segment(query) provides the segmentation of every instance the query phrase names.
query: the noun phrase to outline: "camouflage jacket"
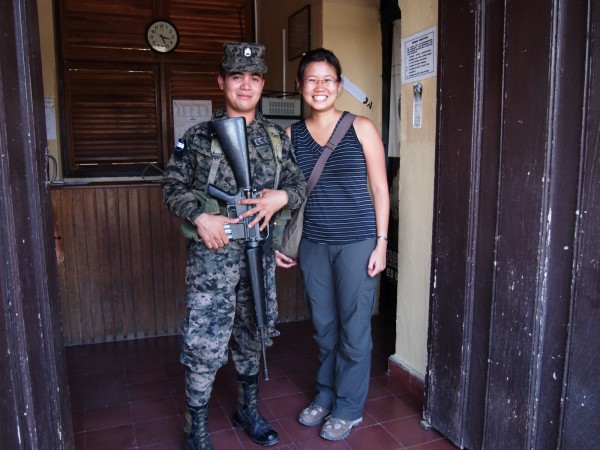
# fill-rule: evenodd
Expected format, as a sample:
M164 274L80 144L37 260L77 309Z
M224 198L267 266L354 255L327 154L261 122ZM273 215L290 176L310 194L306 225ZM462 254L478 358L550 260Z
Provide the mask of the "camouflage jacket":
M163 192L163 200L167 208L178 217L191 223L203 212L203 206L191 190L205 191L212 162L211 144L212 136L209 130L208 122L203 122L188 129L183 137L184 148L173 153L165 169L162 182ZM264 123L268 121L257 111L255 120L246 126L251 178L254 188L258 191L267 188L272 190L276 171L274 156ZM279 128L282 142L282 151L281 174L278 189L286 191L288 198L287 209L297 209L305 199L306 181L293 158L290 141L284 131ZM234 195L238 190L231 168L225 156L221 156L214 185L221 190ZM225 110L219 110L213 114L213 119L226 118Z

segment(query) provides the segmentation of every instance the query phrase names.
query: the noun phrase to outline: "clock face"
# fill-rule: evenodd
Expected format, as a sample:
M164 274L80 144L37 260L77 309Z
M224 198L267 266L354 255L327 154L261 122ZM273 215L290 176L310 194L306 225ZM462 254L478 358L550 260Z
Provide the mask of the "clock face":
M169 53L175 50L179 42L179 35L175 26L167 20L162 19L158 20L155 20L150 23L146 30L146 39L148 44L152 50L162 54Z

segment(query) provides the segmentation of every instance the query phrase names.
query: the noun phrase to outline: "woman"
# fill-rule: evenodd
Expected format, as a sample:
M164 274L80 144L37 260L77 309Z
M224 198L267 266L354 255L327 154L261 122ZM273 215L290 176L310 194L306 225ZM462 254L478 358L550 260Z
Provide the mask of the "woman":
M365 117L357 116L352 126L330 156L318 182L308 198L305 212L303 234L299 252L300 267L319 351L319 363L314 400L299 414L298 421L307 426L315 426L324 422L320 434L324 439L337 440L346 438L354 427L361 422L368 389L372 350L371 324L378 274L385 269L386 261L389 197L383 144L373 122ZM312 111L310 116L286 129L292 140L298 164L307 179L326 144L345 112L335 109L335 102L342 91L342 75L339 60L331 51L320 48L306 53L300 61L297 76L297 88ZM285 268L294 266L297 262L277 251L277 265Z

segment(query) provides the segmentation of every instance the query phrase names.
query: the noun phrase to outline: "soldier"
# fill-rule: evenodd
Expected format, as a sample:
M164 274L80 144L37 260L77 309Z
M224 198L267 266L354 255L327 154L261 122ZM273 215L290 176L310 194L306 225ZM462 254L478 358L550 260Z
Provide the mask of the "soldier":
M214 113L212 119L245 117L252 186L260 192L259 198L242 200L253 207L238 218L229 218L219 213L219 207L208 208L215 201L197 193L205 193L209 183L225 192L234 193L238 190L231 167L225 157L215 155L215 140L206 121L187 130L169 161L163 176L163 199L168 209L195 228L196 238L189 241L186 274L186 296L187 314L182 327L182 345L181 362L186 366L185 383L188 422L185 438L185 449L211 449L207 428L208 403L217 370L227 363L230 351L237 374L238 388L238 404L233 417L234 426L245 430L254 442L263 446L275 445L279 440L278 434L258 411L258 376L262 341L257 333L243 241L228 239L223 227L255 214L249 227L259 223L264 230L276 213L285 207L292 209L299 207L304 198L307 183L292 157L289 139L280 127L268 122L256 109L265 81L264 45L252 43L226 43L217 82L225 97L225 108ZM273 249L263 254L269 327L274 327L277 313L275 281L275 263Z

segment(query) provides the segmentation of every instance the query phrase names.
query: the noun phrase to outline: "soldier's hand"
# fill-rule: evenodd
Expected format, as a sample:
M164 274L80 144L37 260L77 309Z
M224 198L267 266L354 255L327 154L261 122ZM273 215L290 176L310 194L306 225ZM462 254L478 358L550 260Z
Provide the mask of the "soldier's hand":
M239 216L239 219L243 219L250 216L255 215L257 216L247 225L251 228L260 222L260 229L263 230L267 227L274 214L287 205L288 199L287 191L282 190L264 189L259 194L258 198L240 200L239 204L254 205L253 207Z
M208 249L216 249L221 248L228 244L229 240L225 232L224 225L228 223L236 223L240 221L235 218L230 218L219 215L212 215L203 213L195 219L194 223L197 229L199 235Z

